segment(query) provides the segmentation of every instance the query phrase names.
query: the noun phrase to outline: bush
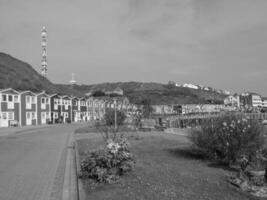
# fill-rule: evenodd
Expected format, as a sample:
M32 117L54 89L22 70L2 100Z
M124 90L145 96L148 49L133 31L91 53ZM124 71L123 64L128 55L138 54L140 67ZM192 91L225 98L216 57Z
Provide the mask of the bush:
M114 109L110 109L109 111L108 109L104 116L104 118L106 125L110 126L114 126L115 124L115 111ZM118 126L123 124L123 123L126 118L126 114L125 116L124 112L118 110L116 111L117 113L117 124Z
M200 128L192 130L190 138L193 144L193 148L205 156L211 159L217 160L223 162L227 164L235 163L240 157L245 155L246 157L251 158L255 156L256 152L262 148L264 144L264 139L263 126L260 122L252 120L248 120L244 115L225 114L220 117L204 121Z
M99 183L112 183L117 181L119 177L129 172L133 169L134 163L135 163L133 154L129 152L128 143L125 138L121 138L117 143L112 140L108 140L106 147L102 149L89 152L86 158L82 160L81 165L81 171L80 178L87 178L92 179Z

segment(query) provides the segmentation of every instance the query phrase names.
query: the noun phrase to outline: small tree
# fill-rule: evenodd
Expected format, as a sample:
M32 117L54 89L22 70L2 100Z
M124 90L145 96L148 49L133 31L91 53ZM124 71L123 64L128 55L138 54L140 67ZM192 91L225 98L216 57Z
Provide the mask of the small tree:
M153 111L153 107L151 105L151 100L149 99L143 99L142 101L141 99L141 103L143 106L142 113L145 118L149 118L151 114Z
M104 116L104 118L106 125L110 126L114 126L115 124L115 111L114 109L110 109L109 111L108 109ZM117 125L122 125L124 121L126 118L126 116L124 112L118 110L116 111L117 113Z
M105 93L103 91L99 90L95 91L94 91L92 95L94 97L98 97L105 96Z

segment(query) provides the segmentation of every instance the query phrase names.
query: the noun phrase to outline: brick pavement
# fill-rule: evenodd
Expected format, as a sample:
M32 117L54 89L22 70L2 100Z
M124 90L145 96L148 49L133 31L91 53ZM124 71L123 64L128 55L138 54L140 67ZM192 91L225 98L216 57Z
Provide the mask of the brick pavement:
M24 130L23 134L13 134L0 138L0 200L51 200L60 199L62 190L65 162L66 144L69 134L77 128L81 126L81 124L69 124L65 125L59 125L45 128L35 129Z

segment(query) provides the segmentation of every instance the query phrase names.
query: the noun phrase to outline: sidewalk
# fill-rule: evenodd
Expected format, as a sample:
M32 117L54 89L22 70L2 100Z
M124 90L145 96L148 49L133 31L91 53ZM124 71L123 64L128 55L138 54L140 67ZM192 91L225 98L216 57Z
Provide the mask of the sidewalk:
M58 124L54 124L52 125L41 125L31 126L15 127L10 127L0 128L0 137L5 136L21 133L28 131L39 129L50 127L53 127L57 125Z

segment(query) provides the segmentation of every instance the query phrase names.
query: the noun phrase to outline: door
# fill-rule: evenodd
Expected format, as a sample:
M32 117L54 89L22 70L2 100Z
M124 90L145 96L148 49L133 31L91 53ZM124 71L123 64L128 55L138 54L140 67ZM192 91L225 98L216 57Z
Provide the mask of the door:
M31 112L27 112L26 115L26 125L32 125L32 119Z
M8 118L8 114L5 112L1 113L3 114L0 113L0 127L8 127L8 120L9 122Z
M41 124L46 124L46 114L47 113L43 112L41 114Z

